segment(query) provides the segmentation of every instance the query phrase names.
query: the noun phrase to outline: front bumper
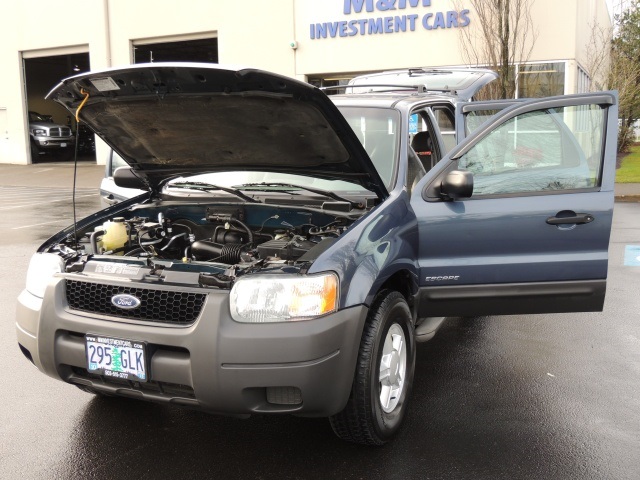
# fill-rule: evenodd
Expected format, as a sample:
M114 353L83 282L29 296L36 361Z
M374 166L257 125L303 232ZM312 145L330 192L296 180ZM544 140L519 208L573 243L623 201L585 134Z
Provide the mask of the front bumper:
M62 149L67 148L74 147L75 143L75 137L43 137L35 136L34 140L37 146L42 149Z
M182 327L127 321L117 318L71 310L66 303L64 278L57 277L49 284L43 300L25 291L19 297L16 322L18 341L23 351L41 371L52 377L100 392L154 401L184 405L215 413L238 415L257 413L293 413L308 416L328 416L343 410L350 393L362 331L368 309L363 306L353 307L313 320L267 324L240 324L229 318L229 292L207 290L208 296L201 315L192 326ZM98 376L86 372L85 337L87 333L147 342L149 383L141 383ZM203 289L192 289L200 294Z

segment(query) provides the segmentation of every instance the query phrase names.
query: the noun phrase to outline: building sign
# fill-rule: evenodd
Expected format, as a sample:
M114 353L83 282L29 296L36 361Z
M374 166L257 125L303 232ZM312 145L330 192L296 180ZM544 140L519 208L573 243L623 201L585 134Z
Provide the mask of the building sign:
M390 34L409 31L460 28L468 26L470 22L469 10L431 11L424 12L424 8L431 7L431 0L343 0L343 15L348 16L364 12L370 14L369 18L346 19L329 22L315 23L310 24L310 39L315 40L340 37L351 37L359 35L367 35Z

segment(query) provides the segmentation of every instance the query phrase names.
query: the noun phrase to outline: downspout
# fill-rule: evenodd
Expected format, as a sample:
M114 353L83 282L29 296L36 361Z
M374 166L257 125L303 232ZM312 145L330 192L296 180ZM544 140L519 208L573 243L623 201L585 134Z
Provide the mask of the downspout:
M295 6L296 0L292 0L292 18L293 34L293 38L292 42L293 56L294 78L298 79L297 68L297 46L296 23L296 10ZM306 82L306 78L302 80Z
M109 4L109 0L103 0L103 9L105 33L105 53L106 67L109 68L112 66L111 52L110 31L110 19Z

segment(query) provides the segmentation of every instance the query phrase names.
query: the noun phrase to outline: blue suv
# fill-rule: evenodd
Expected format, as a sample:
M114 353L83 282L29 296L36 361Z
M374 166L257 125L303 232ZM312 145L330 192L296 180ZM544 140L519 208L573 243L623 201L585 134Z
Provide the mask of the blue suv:
M307 84L272 73L205 64L149 64L84 74L66 79L48 95L92 128L128 165L113 172L115 185L145 192L107 208L54 235L33 255L17 312L17 339L24 354L41 372L95 394L170 403L214 413L247 416L256 413L328 417L338 437L363 444L384 444L398 432L407 411L414 371L416 342L431 339L446 316L601 311L605 295L608 245L612 218L617 120L617 94L606 92L522 101L472 102L474 91L496 77L492 72L414 69L357 78L341 94L330 96Z

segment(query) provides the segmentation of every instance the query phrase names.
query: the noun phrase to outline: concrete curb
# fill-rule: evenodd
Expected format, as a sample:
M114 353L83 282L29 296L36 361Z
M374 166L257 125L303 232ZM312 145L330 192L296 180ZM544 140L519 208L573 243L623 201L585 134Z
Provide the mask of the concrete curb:
M630 195L616 195L615 197L615 201L618 202L628 202L626 203L635 202L640 202L640 194L634 194Z

